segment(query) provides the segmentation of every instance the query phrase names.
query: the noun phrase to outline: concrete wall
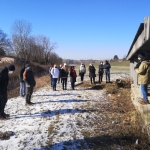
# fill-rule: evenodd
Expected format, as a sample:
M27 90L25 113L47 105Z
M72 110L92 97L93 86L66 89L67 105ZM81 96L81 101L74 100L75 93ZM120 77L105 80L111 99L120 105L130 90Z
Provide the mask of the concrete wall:
M149 142L150 140L150 114L149 116L150 112L150 104L142 105L138 102L139 97L141 97L141 93L139 89L139 86L137 86L133 84L132 83L131 90L131 99L139 115L141 120L140 119L140 123L142 126L142 131L146 133L148 133L149 137ZM149 100L150 103L150 97L148 98Z
M136 65L138 63L132 60L130 60L130 75L133 81L133 84L137 85L137 80L138 76L134 69L134 68Z

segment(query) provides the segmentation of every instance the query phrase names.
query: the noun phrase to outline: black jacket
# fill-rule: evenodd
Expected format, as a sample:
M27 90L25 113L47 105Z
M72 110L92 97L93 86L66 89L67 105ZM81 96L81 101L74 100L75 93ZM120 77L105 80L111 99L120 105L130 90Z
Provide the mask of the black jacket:
M25 82L29 85L34 87L36 84L32 70L30 68L26 70L26 77Z
M8 72L8 68L6 67L0 71L0 94L3 94L3 92L7 92L7 88L9 80Z
M63 67L61 70L61 76L59 77L63 78L67 78L68 76L68 70L65 70Z
M19 77L20 81L20 82L24 82L23 78L23 74L25 70L25 67L23 67L20 71Z
M95 71L96 71L94 66L92 65L93 66L89 66L89 77L95 77Z
M108 63L107 63L103 65L104 70L106 71L110 71L111 65Z
M104 72L103 64L100 64L99 67L99 71L98 72L99 74L103 74Z

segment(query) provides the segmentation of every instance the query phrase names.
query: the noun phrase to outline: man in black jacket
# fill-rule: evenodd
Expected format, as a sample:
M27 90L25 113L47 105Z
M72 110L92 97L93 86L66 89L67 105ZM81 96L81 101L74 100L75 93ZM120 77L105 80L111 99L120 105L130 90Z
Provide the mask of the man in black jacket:
M103 62L100 62L99 69L98 74L99 72L99 83L101 83L103 78L104 69L103 66Z
M25 70L23 75L26 85L26 104L32 105L33 103L31 101L31 96L33 92L33 89L36 84L33 73L31 66L28 64L25 65Z
M4 120L9 119L6 117L9 117L9 114L5 114L4 111L7 101L7 88L9 80L9 78L8 74L12 74L15 69L15 66L11 64L12 65L10 65L7 67L6 67L0 71L0 120Z
M105 72L106 78L106 83L109 83L110 81L110 70L111 66L109 62L106 60L104 66L103 67Z
M20 81L20 96L24 97L26 92L25 89L26 89L25 82L23 79L23 74L25 70L25 64L24 64L20 71L19 77Z

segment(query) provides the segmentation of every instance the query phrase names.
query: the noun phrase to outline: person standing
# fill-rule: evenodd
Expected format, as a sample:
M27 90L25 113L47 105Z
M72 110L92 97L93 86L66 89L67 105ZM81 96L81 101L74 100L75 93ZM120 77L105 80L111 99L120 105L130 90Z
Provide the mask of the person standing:
M9 80L9 78L8 74L12 74L15 70L15 66L11 64L7 67L6 67L0 71L0 120L7 120L10 115L5 113L4 111L5 109L6 104L8 99L7 98L7 88Z
M82 62L79 69L79 74L81 78L81 82L83 82L84 78L84 74L86 73L86 68L84 64Z
M149 103L147 95L147 87L149 83L150 85L150 63L144 56L144 54L139 54L138 57L139 62L141 62L138 67L136 66L135 70L138 74L138 84L140 84L140 89L142 94L142 98L138 101L140 104L147 104Z
M56 87L58 76L59 78L59 69L58 69L56 64L54 64L54 66L51 71L52 77L52 83L53 91L56 91Z
M101 83L103 78L104 69L103 66L103 62L100 62L99 69L98 74L99 72L99 83Z
M52 88L52 74L51 73L52 67L50 67L49 70L50 81L50 85Z
M25 64L24 64L20 71L19 77L20 83L20 96L24 97L26 94L26 86L24 85L26 85L24 80L23 79L23 74L25 70Z
M89 68L89 75L91 84L94 83L95 85L95 79L96 75L95 72L96 70L94 66L92 66L94 65L90 63Z
M59 69L59 70L58 82L59 83L57 84L62 83L61 72L62 68L62 64L61 63L58 69Z
M35 81L33 72L31 67L30 64L26 64L25 66L25 70L23 74L23 77L26 84L26 99L25 97L26 101L26 105L30 105L35 104L31 102L31 95L32 97L33 90L36 84L36 81Z
M74 88L76 80L77 75L76 74L75 67L73 66L71 66L70 71L70 77L71 87L73 91L74 89Z
M67 64L65 63L61 70L61 74L62 84L62 88L63 90L67 90L67 84L68 72L69 74Z
M109 62L106 60L104 65L103 66L105 72L106 78L106 83L109 83L110 81L110 70L111 66Z

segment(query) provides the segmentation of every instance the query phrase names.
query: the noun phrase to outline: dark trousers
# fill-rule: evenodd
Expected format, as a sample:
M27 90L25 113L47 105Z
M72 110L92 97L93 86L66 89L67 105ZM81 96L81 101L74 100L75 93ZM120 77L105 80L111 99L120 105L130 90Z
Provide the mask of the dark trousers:
M50 76L50 85L52 88L52 76Z
M33 86L29 86L31 87L26 87L26 103L30 103L31 101L31 96L33 92Z
M99 83L102 82L103 77L103 73L99 73Z
M67 78L62 78L62 86L63 90L66 89L67 89Z
M0 93L0 116L3 116L5 107L7 102L7 91L6 91L2 93Z
M80 73L81 79L82 82L84 78L84 73Z
M90 77L90 81L92 85L93 82L95 85L95 77Z
M58 80L58 84L61 83L62 83L62 79L59 75Z
M74 91L75 82L71 82L71 86Z
M53 90L56 90L57 78L53 78L53 86L52 84Z

